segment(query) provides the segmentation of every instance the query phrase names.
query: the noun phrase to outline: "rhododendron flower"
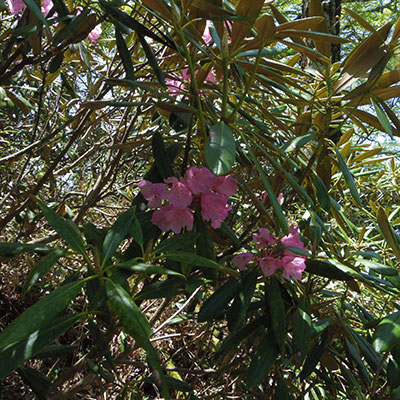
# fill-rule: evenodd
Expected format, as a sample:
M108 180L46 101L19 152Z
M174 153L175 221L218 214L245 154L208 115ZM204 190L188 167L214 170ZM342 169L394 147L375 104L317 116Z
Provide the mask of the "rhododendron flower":
M265 276L270 276L274 274L278 269L282 267L282 264L280 259L275 257L269 256L264 256L266 257L261 257L257 258L259 264L262 271Z
M154 211L152 218L152 222L159 227L162 231L166 232L171 230L178 235L184 227L190 232L193 228L193 222L194 218L192 213L189 208L185 207L177 207L172 204L165 206L158 210Z
M228 197L229 197L235 193L236 193L237 189L237 183L236 179L234 179L232 175L227 175L225 176L221 176L217 177L216 181L213 187L213 188L216 192L224 195Z
M189 207L193 205L201 208L201 214L204 219L211 222L212 228L219 228L227 216L231 208L228 204L229 196L237 190L237 181L230 175L217 177L211 171L206 168L191 167L188 170L185 178L170 177L164 180L165 183L154 183L144 180L139 183L139 187L144 197L148 202L148 208L162 208L155 211L152 218L152 222L165 232L169 230L179 234L184 227L189 231L193 229L193 215ZM167 200L169 204L163 206L163 200Z
M25 9L26 5L22 0L6 0L6 2L9 8L11 13L14 15Z
M26 5L22 0L6 0L6 4L7 3L11 13L14 15L25 9ZM51 0L43 0L41 9L42 13L46 16L49 13L53 6L53 4Z
M101 24L97 24L94 29L88 34L88 39L93 43L94 43L98 40L102 33L102 31Z
M204 220L211 221L211 226L215 229L220 227L222 222L226 219L227 215L231 208L227 203L228 198L223 195L216 193L209 193L201 195L201 213Z
M190 188L193 193L196 194L209 193L215 185L218 178L208 169L204 168L190 167L187 172L187 181Z
M167 192L166 197L169 202L173 205L179 207L187 207L191 204L193 199L192 194L187 185L183 182L183 178L182 181L177 181L172 184L171 190Z
M252 235L259 253L256 259L264 275L269 276L273 275L279 269L283 268L283 275L285 279L294 279L298 280L302 279L302 273L306 267L306 257L297 255L290 249L286 248L282 251L277 251L279 245L287 246L305 250L305 246L301 240L299 230L292 225L290 228L290 234L278 239L265 228L260 228L258 232ZM247 263L245 257L239 254L233 258L237 261L238 268L242 269ZM245 254L252 254L250 253L242 253Z
M244 270L246 269L246 265L254 258L254 254L249 252L244 253L238 254L234 256L234 261L236 262L238 270Z
M154 183L144 180L138 185L141 190L143 196L148 202L148 207L152 209L161 206L162 200L166 199L168 186L163 183Z
M257 244L256 246L257 250L261 250L263 248L267 249L270 245L274 245L276 243L276 239L273 234L270 233L268 229L264 228L260 228L258 232L258 233L253 234L253 239Z

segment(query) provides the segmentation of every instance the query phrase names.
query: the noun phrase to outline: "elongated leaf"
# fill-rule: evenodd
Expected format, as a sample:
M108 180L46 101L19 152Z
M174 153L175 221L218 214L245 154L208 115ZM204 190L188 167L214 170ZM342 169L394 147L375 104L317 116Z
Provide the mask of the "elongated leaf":
M381 357L376 353L372 345L367 340L352 329L350 329L351 335L352 335L363 354L367 362L373 370L377 369L381 361Z
M131 54L130 54L124 38L123 38L122 34L118 28L116 24L115 26L115 33L116 41L118 52L121 58L122 63L124 67L126 78L127 79L134 81L135 79L134 67L133 66Z
M89 9L85 9L79 14L73 17L71 21L55 34L53 38L53 44L57 44L65 40L70 39L72 35L76 34L84 25L88 18L90 11ZM92 27L88 27L86 34L85 33L78 38L77 36L78 41L84 39L90 31L90 30L94 28L95 24L95 19L93 21L94 25ZM96 17L93 15L94 18Z
M32 269L28 275L26 279L22 293L23 295L44 275L51 269L58 260L64 253L64 250L60 249L56 249L48 254L37 262L37 263Z
M18 372L24 382L30 387L32 391L36 396L38 400L47 400L46 396L49 389L51 385L51 381L45 375L34 369L27 367L21 367Z
M83 313L61 317L46 324L30 332L28 336L25 336L20 340L0 349L0 379L5 378L10 373L23 364L24 362L33 357L59 336L83 317Z
M138 245L142 247L144 243L143 233L142 228L136 216L133 219L131 226L129 230L129 233L134 239L137 243Z
M375 351L379 353L383 353L392 349L396 344L400 342L400 310L385 317L378 325L374 334L373 341L373 347Z
M42 13L39 7L35 1L33 0L23 0L27 7L42 23L48 27L49 27L49 24L47 20L43 14Z
M174 176L173 167L172 169L171 160L167 153L162 136L159 132L155 132L152 138L152 149L155 161L155 165L161 177L164 179Z
M184 279L184 275L172 270L162 267L144 263L139 263L135 261L130 262L128 261L122 263L114 264L112 269L121 269L129 271L136 273L142 273L152 275L150 274L171 275L180 276Z
M232 300L238 291L240 287L240 280L232 278L229 280L217 290L213 294L210 298L206 300L200 311L198 315L198 321L203 322L207 321L214 317L223 310L228 303Z
M68 305L76 296L84 284L81 280L80 282L71 282L59 287L48 295L44 297L24 312L7 326L0 334L0 348L5 348L13 343L18 342L24 339L33 332L37 330L46 323L55 317L68 306Z
M287 333L286 318L286 314L283 301L280 290L278 281L274 278L271 278L266 286L265 292L268 304L268 308L271 319L272 331L275 337L275 341L279 346L282 352L283 351L286 339Z
M379 206L377 213L377 220L384 237L396 256L400 259L400 247L397 239L396 239L394 231L391 225L388 220L385 212L383 208Z
M104 256L103 260L103 264L112 256L120 244L125 238L131 226L135 213L136 208L132 206L132 208L125 212L120 215L108 231L105 237L103 245Z
M391 138L393 141L393 136L391 123L388 117L385 112L382 108L377 100L373 97L371 97L371 101L376 113L378 119L384 129L388 134Z
M166 240L160 242L160 244L154 249L154 254L165 253L178 251L190 245L193 245L197 241L201 234L197 232L188 232L176 235Z
M218 271L224 272L230 275L234 276L238 276L238 272L232 269L224 267L214 261L198 255L192 253L180 251L176 253L168 253L164 255L167 258L176 261L190 264L191 265L197 266L214 269Z
M356 259L359 263L380 274L388 276L398 276L398 272L395 268L387 266L371 260L361 259Z
M295 352L300 352L304 354L307 352L309 343L311 339L311 333L312 329L311 324L311 318L309 304L307 296L303 295L300 300L298 307L294 315L293 320L293 337L292 342L293 348Z
M260 343L259 347L257 349L254 353L249 367L246 376L246 383L249 388L253 387L261 383L263 379L265 379L273 363L276 359L278 355L278 348L275 343L275 339L270 329Z
M338 149L336 149L336 155L339 165L339 167L343 174L345 180L350 190L350 192L359 205L362 205L361 199L359 193L352 175L347 165Z
M319 362L325 350L329 340L328 332L326 329L322 334L317 340L313 347L308 354L306 359L302 370L299 376L300 380L304 380L312 373Z
M38 244L13 243L5 242L0 242L0 256L9 256L24 253L33 253L46 254L54 250L50 247Z
M140 300L152 299L161 298L170 298L175 296L184 292L184 286L182 283L183 279L174 278L170 278L165 280L155 282L149 285L144 287L136 296L135 294L135 299Z
M151 327L148 321L144 315L134 302L131 297L120 285L116 284L110 280L107 280L106 285L106 290L109 303L112 309L117 315L122 325L141 347L145 349L149 357L149 362L156 366L158 363L158 357L156 351L151 344L149 339L151 331Z
M206 141L204 149L207 165L215 175L223 175L230 172L234 163L236 155L236 144L231 130L224 122L220 122L217 124L212 126L209 133L209 136Z
M66 220L44 204L41 200L37 199L37 202L41 209L45 217L51 226L72 249L73 249L88 259L88 256L84 246L82 238L77 227L73 223L72 221L67 222Z
M138 32L137 32L140 41L149 63L153 70L158 81L160 82L162 86L166 87L165 79L164 74L162 70L159 65L158 61L153 52L151 48L147 42L144 36Z

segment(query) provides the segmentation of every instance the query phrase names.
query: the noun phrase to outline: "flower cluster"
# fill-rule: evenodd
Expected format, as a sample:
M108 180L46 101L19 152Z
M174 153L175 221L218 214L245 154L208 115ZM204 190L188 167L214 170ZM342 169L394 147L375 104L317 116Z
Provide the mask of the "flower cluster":
M158 209L153 213L152 222L165 232L171 230L178 235L184 227L190 232L193 228L193 224L194 218L190 206L199 205L201 210L201 214L204 220L210 221L213 228L219 228L226 217L231 208L228 204L229 197L235 193L237 189L237 182L232 175L220 176L215 176L211 171L206 168L190 167L186 174L186 178L179 178L171 177L163 181L166 183L154 183L144 180L138 184L144 197L148 202L148 207L152 209ZM168 201L167 205L164 201Z
M6 0L11 13L15 15L22 11L26 8L26 4L21 0ZM102 33L101 25L99 23L88 35L89 40L93 43L95 43ZM50 0L41 0L41 10L44 15L47 16L55 4ZM80 8L77 9L77 15L81 12ZM53 14L56 16L58 13Z
M289 235L285 236L278 240L275 236L268 231L268 229L262 228L252 236L259 254L259 256L249 252L238 254L234 258L239 269L243 270L249 262L256 258L262 271L265 276L272 276L278 269L283 268L283 274L286 279L294 279L298 280L302 279L302 273L306 267L305 263L306 257L294 253L290 248L296 248L301 250L305 250L304 244L302 243L298 229L291 225ZM285 246L282 251L276 251L279 245Z

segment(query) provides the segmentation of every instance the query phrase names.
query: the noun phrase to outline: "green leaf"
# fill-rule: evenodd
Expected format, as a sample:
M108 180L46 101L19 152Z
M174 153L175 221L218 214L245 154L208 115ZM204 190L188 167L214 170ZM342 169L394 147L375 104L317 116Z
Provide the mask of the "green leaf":
M315 175L314 178L314 183L318 200L321 206L325 211L330 212L330 207L331 205L329 195L325 185L321 178L317 175Z
M249 388L251 388L261 383L263 379L265 379L273 363L276 359L279 353L275 341L273 333L269 330L260 343L259 347L254 352L250 365L246 374L246 383Z
M134 67L133 66L131 53L130 55L128 48L120 30L118 28L116 24L115 26L115 31L116 43L119 55L120 55L122 63L124 67L126 78L127 79L134 81L135 79Z
M387 266L371 260L361 259L357 259L358 262L368 268L374 271L379 274L387 276L398 276L398 272L395 268Z
M70 302L76 297L85 282L81 281L64 284L40 300L25 311L7 326L0 334L0 348L5 348L10 345L24 339L56 316L67 307Z
M218 271L224 272L230 275L237 276L239 275L237 271L233 270L234 269L224 267L214 261L198 255L189 252L179 251L181 252L163 254L165 257L174 261L176 261L190 264L191 265L197 266L214 269Z
M374 334L373 339L373 347L376 352L381 353L391 350L400 340L400 310L385 317L378 325Z
M291 393L284 379L282 378L278 378L278 384L276 388L275 394L273 398L273 400L294 400L294 398Z
M256 286L258 275L258 270L256 269L241 272L239 293L238 292L230 309L227 317L229 330L232 331L236 330L242 326L246 322L248 310Z
M308 133L304 135L296 137L293 139L287 142L282 146L281 147L281 151L285 152L285 153L300 149L302 147L314 138L316 134L315 132L311 133Z
M350 332L355 341L362 352L367 362L374 371L378 369L380 362L381 364L381 358L375 351L372 345L367 340L352 329L350 329Z
M207 321L211 319L224 310L225 306L232 300L240 288L240 280L233 278L231 278L212 294L212 296L206 300L199 312L198 317L198 322L203 322Z
M325 330L320 337L318 337L317 341L309 352L306 359L302 370L299 376L300 380L302 381L308 377L314 370L319 362L328 344L329 340L329 334L328 330Z
M64 59L64 55L62 52L54 56L49 65L49 73L51 74L57 72L58 70L61 66Z
M71 221L67 222L66 220L44 204L41 200L37 199L37 202L41 209L45 217L51 226L72 249L73 249L85 257L85 259L88 259L88 255L85 249L82 238L78 229L75 224Z
M312 327L311 326L311 319L309 303L307 296L303 295L301 298L296 311L293 317L293 335L292 344L294 352L298 352L306 354L311 338Z
M382 232L384 237L396 256L396 257L400 258L400 248L399 243L395 235L395 233L386 215L385 210L381 207L379 207L377 213L377 221L380 228Z
M219 122L211 127L209 134L204 146L206 162L210 170L216 175L223 175L230 172L234 163L236 155L236 144L231 129L224 122Z
M153 274L168 275L172 275L179 276L184 278L184 275L175 271L159 266L155 266L150 264L143 263L139 263L134 260L111 265L113 269L121 269L136 273L142 273L150 275Z
M32 391L36 396L38 400L47 400L46 396L49 389L51 385L51 381L43 374L36 370L28 367L21 367L18 372L25 384L26 384L30 387Z
M35 285L40 278L47 273L64 253L64 250L60 249L56 249L45 256L39 260L29 273L27 277L22 291L22 295L25 295L28 290L34 285Z
M168 239L161 241L158 245L153 252L155 254L171 252L175 252L180 250L186 247L194 244L200 237L201 233L195 232L187 232L179 235L175 235Z
M269 313L271 318L272 331L275 337L275 341L279 346L282 352L283 351L285 344L287 333L286 318L286 314L282 297L281 295L280 286L278 282L275 278L271 278L268 282L266 286L265 292L268 304Z
M136 300L143 300L161 298L170 298L175 296L184 292L182 283L183 279L174 278L170 278L165 280L155 282L144 287L135 297Z
M347 281L353 278L347 274L339 269L334 265L328 262L320 260L306 260L306 272L316 275L336 280Z
M13 341L13 343L0 349L0 380L4 378L10 373L23 364L27 360L33 357L83 317L83 314L76 314L72 315L68 315L51 321L51 317L46 321L50 321L46 325L39 327L28 335L18 339L18 342ZM7 327L0 336L4 333Z
M43 14L42 13L39 7L35 1L33 0L23 0L27 7L45 26L49 27L49 24L47 20Z
M174 176L174 172L172 168L171 162L166 150L162 136L159 132L155 132L152 138L152 149L156 167L162 179L165 179Z
M353 197L360 206L362 205L361 199L359 193L352 175L346 163L338 149L336 147L336 155L339 165L339 167L343 174L345 180Z
M103 257L103 265L114 253L120 244L125 238L131 226L135 213L136 207L132 207L132 208L125 212L120 215L108 231L105 237L103 245L103 249L104 253Z
M0 256L9 256L24 253L33 253L46 254L54 250L50 247L38 244L13 243L5 242L0 242Z
M78 349L79 345L65 345L55 344L53 345L49 345L37 353L36 352L35 358L39 359L46 358L59 358L65 355L73 353Z
M141 225L138 220L136 216L133 219L132 223L129 230L129 234L133 237L137 244L141 247L143 247L144 242L143 233Z
M90 9L85 9L80 13L72 18L64 27L55 34L52 41L54 46L56 45L64 40L68 40L72 35L74 35L85 22L90 12Z
M391 137L392 141L394 138L393 136L391 123L388 117L377 100L372 96L371 97L371 102L374 107L376 114L378 119L385 131Z
M144 36L138 32L138 37L140 41L149 63L153 70L157 79L160 83L162 86L166 87L165 79L164 74L158 63L158 61L153 52L151 48L148 44Z
M149 339L151 331L151 327L148 321L140 309L134 302L129 294L119 285L114 283L110 280L107 280L106 285L106 289L107 295L111 309L117 314L121 324L131 336L132 336L139 346L145 349L149 357L149 361L153 366L158 364L158 356Z

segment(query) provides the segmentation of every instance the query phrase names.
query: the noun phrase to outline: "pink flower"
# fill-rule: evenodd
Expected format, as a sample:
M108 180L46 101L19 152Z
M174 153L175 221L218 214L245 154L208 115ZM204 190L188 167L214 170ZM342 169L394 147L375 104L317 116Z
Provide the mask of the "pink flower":
M94 29L88 34L88 39L93 43L94 43L98 40L102 33L102 31L101 24L97 24Z
M286 279L290 279L292 278L297 280L301 280L302 278L302 273L305 269L306 267L305 263L306 257L300 256L293 257L289 256L285 256L280 260L282 260L283 268L283 274Z
M264 256L266 257L258 257L257 259L259 263L260 267L262 271L265 276L269 276L273 275L276 271L278 269L283 266L282 265L281 261L279 258L268 256Z
M168 205L163 207L159 210L154 211L152 218L152 222L156 225L164 232L171 230L178 235L184 227L190 232L193 228L193 215L188 207L177 207L173 205Z
M264 248L266 249L271 245L275 245L276 243L276 239L273 234L270 233L268 229L264 228L260 228L258 232L258 233L253 234L253 240L257 243L256 247L258 251Z
M141 190L143 196L148 202L148 207L152 209L157 208L161 206L162 200L167 198L167 190L168 188L166 184L160 183L154 183L144 180L138 185Z
M187 171L186 175L188 184L191 190L194 194L198 194L209 193L216 184L218 179L209 169L205 168L190 167Z
M298 228L294 227L294 225L291 225L289 235L282 238L281 237L280 243L286 246L299 248L300 249L305 249L303 242L301 241L299 232Z
M167 192L166 197L169 202L173 205L179 207L188 207L192 202L193 196L192 198L192 193L187 186L186 182L182 179L173 183L171 187L171 190Z
M227 203L228 198L221 194L215 193L208 193L201 196L201 213L204 220L211 221L211 226L215 229L220 227L222 222L226 219L227 215L231 208Z
M254 258L254 254L249 252L244 253L238 254L234 256L234 261L236 262L238 270L244 270L246 269L246 265Z
M47 16L53 7L54 5L52 1L50 0L43 0L41 10L44 15Z
M11 13L14 15L25 9L26 5L22 0L6 0L6 4L7 3Z
M229 174L229 175L217 177L216 181L213 187L213 188L216 192L224 195L228 197L232 196L237 190L237 183L236 179L234 179L232 174Z
M284 201L283 193L280 193L277 198L279 204L282 205Z

